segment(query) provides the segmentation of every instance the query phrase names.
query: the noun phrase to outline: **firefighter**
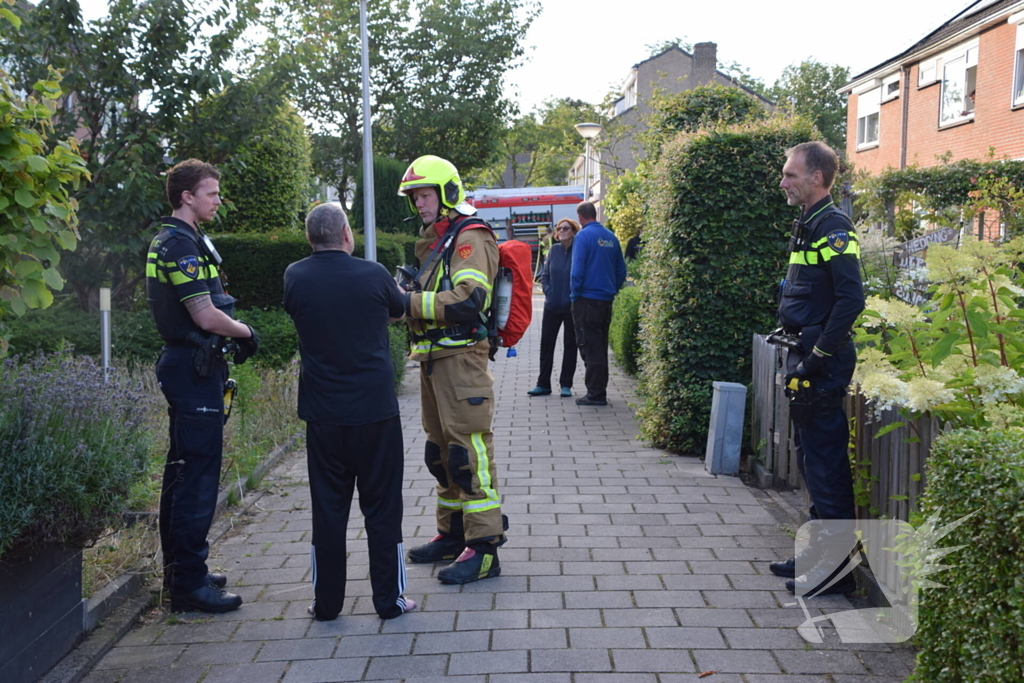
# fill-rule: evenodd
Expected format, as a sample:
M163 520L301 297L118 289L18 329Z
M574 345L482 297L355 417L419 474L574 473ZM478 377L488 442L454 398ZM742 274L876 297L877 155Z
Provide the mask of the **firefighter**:
M411 563L453 562L438 572L438 579L445 584L462 584L500 575L497 549L505 540L493 447L492 424L494 409L493 377L488 369L491 300L498 267L498 250L494 233L487 224L474 216L476 210L465 202L465 192L456 167L447 160L430 155L417 158L408 168L398 189L424 224L415 247L420 276L408 286L406 308L411 334L411 360L419 361L422 419L426 434L425 463L437 482L437 534L431 541L408 552Z

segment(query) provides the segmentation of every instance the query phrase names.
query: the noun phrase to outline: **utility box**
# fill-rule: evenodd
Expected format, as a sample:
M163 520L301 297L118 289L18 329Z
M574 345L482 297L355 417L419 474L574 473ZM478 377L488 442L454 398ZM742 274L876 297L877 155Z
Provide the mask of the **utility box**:
M747 389L745 385L727 382L713 382L713 396L709 429L705 458L705 469L712 474L738 475L740 466L740 450L743 433L746 393Z

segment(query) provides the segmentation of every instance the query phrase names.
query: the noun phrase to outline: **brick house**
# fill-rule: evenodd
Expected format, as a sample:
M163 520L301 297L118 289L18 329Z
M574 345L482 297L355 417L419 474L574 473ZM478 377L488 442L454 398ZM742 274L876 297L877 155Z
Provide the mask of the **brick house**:
M665 94L682 92L698 86L714 83L739 88L772 107L772 103L736 82L733 78L717 69L717 44L711 41L695 44L692 54L675 45L633 66L623 81L620 97L612 102L608 130L598 140L605 144L592 145L593 162L591 197L597 204L606 193L610 183L618 176L635 169L645 155L640 137L647 128L646 119L651 113L650 101L655 92ZM576 160L569 173L569 185L586 185L583 153Z
M889 167L901 169L913 165L925 167L941 164L939 156L951 156L950 161L987 158L992 150L996 159L1024 159L1024 0L980 0L947 21L905 51L855 77L840 91L848 94L848 117L847 156L857 168L875 174Z

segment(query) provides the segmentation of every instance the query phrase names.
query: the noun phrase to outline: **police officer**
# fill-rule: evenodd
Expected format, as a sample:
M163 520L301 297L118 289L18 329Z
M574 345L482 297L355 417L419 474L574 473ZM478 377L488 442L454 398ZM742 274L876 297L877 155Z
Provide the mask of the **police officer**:
M491 430L494 407L493 379L487 367L489 351L488 332L493 284L497 275L498 251L495 237L489 225L474 217L475 209L466 203L461 179L453 163L435 156L421 156L410 165L398 189L424 224L415 248L420 268L419 277L406 302L412 341L411 359L421 362L420 378L422 419L426 434L425 463L437 482L437 534L431 541L408 552L410 562L427 563L455 560L437 573L439 581L448 584L462 584L500 575L497 547L505 542Z
M229 371L222 350L230 338L237 346L233 361L241 363L258 350L258 337L250 325L232 319L234 299L225 293L217 270L221 259L198 224L212 220L220 203L218 170L213 166L191 158L173 167L167 174L166 193L174 212L160 219L160 229L149 249L146 268L147 296L158 331L165 342L155 372L168 404L170 444L165 467L160 504L160 527L166 586L170 593L172 611L226 612L239 608L241 597L224 591L226 576L209 573L206 563L209 547L206 537L213 519L220 478L224 416L223 394Z
M800 206L802 214L794 226L789 267L782 287L779 317L785 333L798 338L800 343L788 352L787 381L798 466L808 489L813 532L810 544L796 558L770 564L772 573L789 579L785 584L790 591L809 596L851 592L857 587L852 576L841 572L852 547L855 512L851 467L848 458L849 426L842 404L857 361L851 334L852 326L865 304L858 259L860 249L850 219L833 205L830 191L840 163L834 150L821 142L806 142L788 150L780 184L791 206Z

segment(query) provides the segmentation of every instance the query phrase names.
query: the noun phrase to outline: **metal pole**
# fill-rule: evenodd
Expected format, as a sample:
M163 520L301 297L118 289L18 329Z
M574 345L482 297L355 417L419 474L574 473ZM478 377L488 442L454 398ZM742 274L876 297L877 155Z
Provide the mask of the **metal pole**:
M105 384L108 380L108 376L110 367L111 347L111 289L103 286L99 291L100 306L101 338L101 366L103 370Z
M585 200L590 200L592 183L591 178L591 157L590 140L588 137L585 142L585 153L586 155L584 168L585 178Z
M370 84L367 21L367 0L360 0L360 22L362 65L362 94L363 140L364 245L364 259L376 262L375 207L372 135L372 123L370 105L369 82Z

